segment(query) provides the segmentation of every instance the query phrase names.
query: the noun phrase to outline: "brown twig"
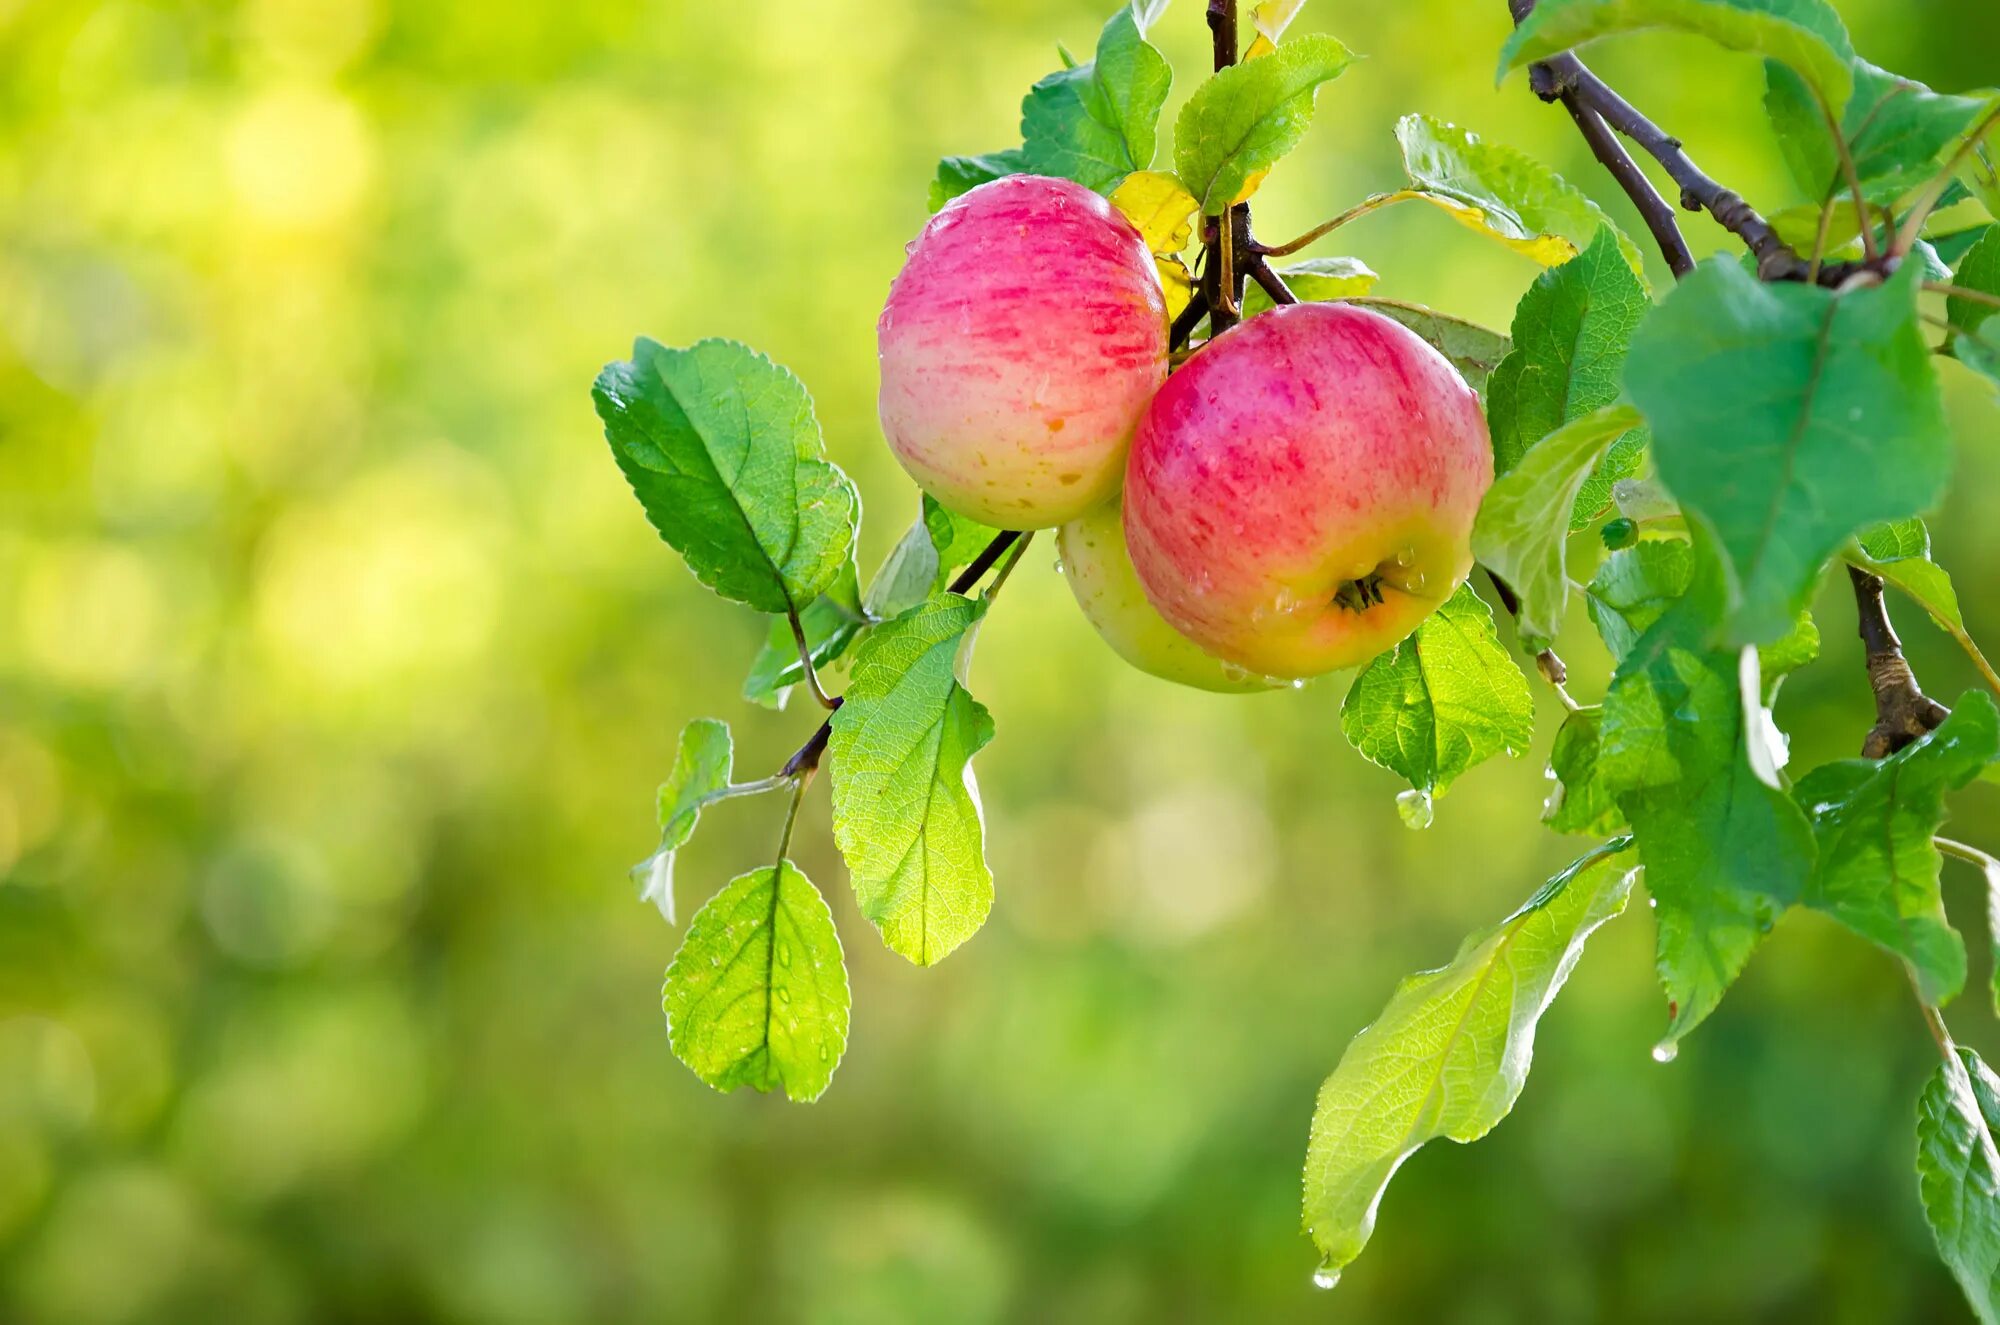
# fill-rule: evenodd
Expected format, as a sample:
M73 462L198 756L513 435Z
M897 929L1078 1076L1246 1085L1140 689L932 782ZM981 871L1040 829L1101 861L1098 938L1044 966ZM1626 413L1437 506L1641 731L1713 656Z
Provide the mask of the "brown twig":
M1883 579L1857 567L1848 566L1857 605L1858 632L1866 650L1866 669L1875 700L1877 719L1863 742L1862 755L1879 759L1897 751L1939 726L1949 715L1949 709L1923 694L1903 654L1900 642L1886 611Z

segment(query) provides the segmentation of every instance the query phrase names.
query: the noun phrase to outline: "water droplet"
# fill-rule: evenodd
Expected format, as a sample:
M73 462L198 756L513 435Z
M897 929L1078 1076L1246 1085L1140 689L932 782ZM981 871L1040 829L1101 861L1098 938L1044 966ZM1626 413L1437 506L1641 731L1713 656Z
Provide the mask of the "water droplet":
M1431 793L1420 789L1411 789L1397 794L1396 803L1398 812L1407 827L1419 830L1431 826L1434 816L1434 807Z
M1058 574L1062 574L1065 569L1065 563L1059 552L1053 559L1053 569Z
M1288 682L1289 687L1295 690L1303 690L1307 684L1307 678L1295 678Z
M1664 1064L1673 1062L1678 1055L1678 1042L1670 1040L1663 1040L1652 1047L1651 1056L1655 1062Z
M791 995L788 987L783 986L779 986L776 991L778 1002L782 1005L788 1005L791 1001Z
M1341 1276L1340 1271L1324 1265L1314 1271L1312 1278L1312 1283L1315 1288L1323 1291L1335 1288L1339 1283Z
M1226 661L1221 664L1220 670L1224 679L1233 684L1239 684L1249 681L1253 675L1248 669L1232 662Z
M776 956L780 965L788 968L792 963L792 952L789 942L781 941L777 944Z

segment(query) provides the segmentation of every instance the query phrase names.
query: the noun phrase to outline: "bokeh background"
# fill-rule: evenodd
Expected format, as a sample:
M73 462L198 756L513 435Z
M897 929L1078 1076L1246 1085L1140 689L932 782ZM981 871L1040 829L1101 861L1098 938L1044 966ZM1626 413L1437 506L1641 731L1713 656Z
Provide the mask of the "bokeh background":
M668 1052L657 992L677 938L624 878L655 841L651 799L687 718L731 718L745 777L777 765L815 718L746 708L736 692L762 624L707 595L650 532L608 458L586 388L635 335L744 338L798 371L867 503L866 570L916 513L875 427L872 323L941 155L1010 145L1027 84L1094 40L1104 0L774 0L743 6L676 0L0 0L0 1321L14 1322L601 1321L1880 1321L1966 1319L1918 1216L1910 1168L1913 1101L1934 1055L1891 961L1821 922L1789 918L1724 1007L1669 1067L1647 1057L1663 1021L1643 906L1604 930L1546 1023L1523 1102L1485 1143L1424 1150L1389 1191L1375 1243L1335 1293L1315 1293L1296 1208L1314 1087L1404 972L1439 963L1581 848L1540 829L1541 754L1480 768L1414 833L1395 814L1396 782L1349 751L1336 727L1342 680L1248 700L1184 692L1119 667L1073 609L1046 547L1031 554L983 636L974 679L1000 730L979 760L999 899L986 930L935 971L907 967L856 916L815 789L797 854L834 903L856 987L852 1050L820 1104L711 1093ZM1641 232L1558 113L1491 75L1506 16L1499 2L1314 3L1302 17L1370 57L1322 92L1312 133L1257 199L1261 232L1281 238L1398 179L1391 124L1408 109L1437 113L1548 158ZM1601 53L1598 65L1721 176L1769 207L1795 201L1760 113L1757 64L1666 37ZM1381 291L1503 326L1534 268L1426 208L1376 214L1338 237L1384 275ZM1986 389L1945 363L1960 473L1936 532L1975 629L2000 643L2000 534L1983 495L2000 483L2000 422ZM1861 50L1947 90L1992 82L2000 62L2000 12L1987 0L1846 0ZM1821 602L1829 661L1789 683L1779 704L1801 767L1853 751L1869 718L1849 605ZM755 800L713 809L679 868L684 909L771 850L779 807ZM1920 674L1947 698L1974 679L1936 631L1898 607ZM1191 88L1206 50L1198 0L1177 0L1158 34ZM1969 1043L2000 1050L1975 936L1975 987L1953 1018ZM1962 795L1957 832L2000 848L2000 787ZM1567 647L1586 697L1604 680L1580 613ZM1975 881L1950 875L1948 900L1976 937L1984 927Z

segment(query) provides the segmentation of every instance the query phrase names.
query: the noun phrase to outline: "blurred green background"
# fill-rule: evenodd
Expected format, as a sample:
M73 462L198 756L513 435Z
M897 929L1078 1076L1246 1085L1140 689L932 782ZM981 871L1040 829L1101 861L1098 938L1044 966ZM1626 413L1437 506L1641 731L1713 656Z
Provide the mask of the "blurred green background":
M1010 145L1027 84L1094 40L1104 0L610 1L0 0L0 1321L15 1322L594 1321L1880 1321L1966 1318L1919 1219L1910 1167L1914 1097L1935 1058L1892 962L1822 922L1789 918L1720 1013L1665 1067L1646 1053L1663 1024L1643 906L1603 931L1543 1028L1536 1072L1516 1114L1483 1144L1423 1151L1388 1193L1376 1242L1333 1294L1311 1290L1297 1181L1315 1085L1405 972L1438 963L1582 847L1540 829L1541 752L1466 777L1424 833L1400 825L1393 779L1348 751L1336 727L1342 681L1243 700L1180 691L1120 667L1074 611L1045 546L1031 554L983 636L973 680L1000 729L980 768L999 898L986 930L935 971L907 967L856 916L814 789L798 856L833 901L856 986L852 1051L819 1105L709 1092L670 1055L657 995L676 937L623 876L655 843L651 798L687 718L732 719L744 777L777 766L815 718L745 708L736 692L762 623L709 597L649 530L607 455L586 388L635 335L744 338L798 371L869 507L862 566L872 567L917 509L876 432L872 324L941 155ZM1313 3L1302 16L1370 57L1320 94L1318 123L1257 199L1261 233L1281 238L1398 179L1390 125L1408 109L1440 114L1548 158L1641 233L1560 114L1491 75L1506 16L1500 0ZM1757 64L1666 38L1602 51L1597 64L1721 177L1771 208L1794 200L1760 113ZM1503 326L1533 267L1424 208L1374 215L1338 237L1385 276L1381 291ZM1979 494L2000 483L2000 429L1987 390L1945 363L1960 475L1936 534L1975 629L2000 642L2000 534ZM1878 62L1953 90L1994 80L2000 21L1992 0L1848 0L1858 45ZM1800 767L1853 752L1869 719L1849 604L1821 603L1829 662L1790 682L1779 705ZM713 809L678 871L684 911L772 848L779 806L752 800ZM1973 676L1908 606L1897 609L1923 678L1948 699ZM1190 88L1206 48L1198 0L1178 0L1159 34ZM1957 833L2000 848L2000 787L1963 795ZM1585 626L1565 641L1586 697L1604 678ZM1985 1051L2000 1035L1975 992L1953 1022ZM1947 898L1976 935L1983 899L1954 873Z

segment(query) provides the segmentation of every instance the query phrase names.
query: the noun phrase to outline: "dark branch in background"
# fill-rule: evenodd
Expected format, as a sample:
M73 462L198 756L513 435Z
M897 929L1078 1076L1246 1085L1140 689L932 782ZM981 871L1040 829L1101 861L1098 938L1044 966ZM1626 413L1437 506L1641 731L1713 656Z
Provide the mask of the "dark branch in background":
M1800 257L1745 200L1703 173L1675 140L1588 70L1573 54L1565 53L1530 66L1530 89L1545 102L1561 100L1594 152L1639 209L1677 280L1694 265L1671 215L1661 216L1664 201L1607 128L1617 130L1654 157L1681 189L1681 205L1691 211L1706 211L1720 224L1740 238L1757 258L1759 278L1769 281L1809 281L1838 290L1858 275L1885 278L1899 265L1896 244L1859 262L1823 264ZM1903 748L1943 722L1950 710L1924 695L1904 656L1886 608L1881 578L1850 566L1860 634L1867 651L1866 665L1878 717L1865 740L1863 754L1876 759ZM1533 10L1536 0L1509 0L1509 10L1517 27ZM1512 593L1495 578L1495 588L1512 611Z
M1903 654L1900 642L1886 611L1883 579L1851 565L1849 571L1857 601L1858 632L1866 650L1866 669L1876 698L1878 719L1863 743L1862 754L1869 758L1881 758L1903 748L1943 722L1950 710L1923 694Z
M1681 206L1690 211L1705 211L1718 223L1742 240L1758 261L1759 277L1771 281L1804 281L1810 278L1827 287L1843 286L1859 271L1886 277L1900 261L1893 253L1862 261L1824 264L1814 273L1808 260L1791 248L1750 204L1703 172L1686 153L1681 142L1660 128L1595 75L1574 54L1564 53L1537 63L1530 71L1531 88L1543 101L1562 101L1572 114L1587 110L1654 158L1679 188ZM1629 171L1611 169L1660 238L1652 209L1659 196L1635 167ZM1533 10L1535 0L1509 0L1510 11L1517 26ZM1662 250L1671 266L1681 259L1662 240Z
M1021 535L1019 531L1000 532L948 586L948 591L955 594L966 594Z

